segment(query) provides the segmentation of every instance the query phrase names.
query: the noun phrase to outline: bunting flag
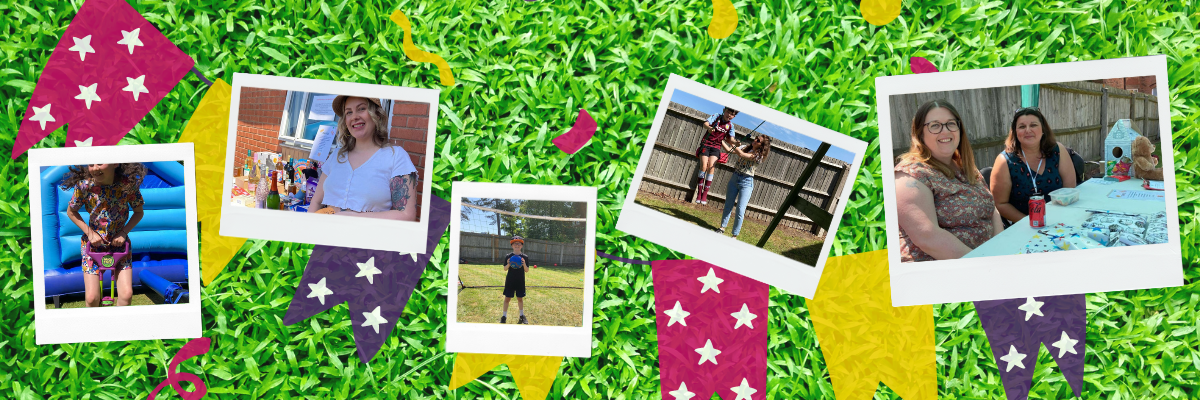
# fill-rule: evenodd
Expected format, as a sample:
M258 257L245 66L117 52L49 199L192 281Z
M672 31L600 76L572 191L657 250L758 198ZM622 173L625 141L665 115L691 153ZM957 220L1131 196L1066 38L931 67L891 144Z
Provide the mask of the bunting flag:
M1037 366L1037 355L1041 344L1045 344L1076 396L1081 396L1083 379L1086 338L1086 297L1082 294L973 302L992 349L1008 400L1020 400L1028 398L1034 372Z
M418 254L317 245L313 250L303 276L283 321L287 325L295 324L344 302L349 302L349 311L360 358L365 364L378 352L399 319L430 258L448 227L450 218L450 202L432 195L426 253Z
M757 400L766 398L766 371L768 336L768 285L700 260L664 260L651 262L657 325L662 398L670 400L709 399L715 391L723 400Z
M454 390L465 385L502 364L507 364L515 384L523 400L543 400L547 397L563 361L563 357L549 356L533 356L463 353L458 353L455 360L449 390Z
M886 249L869 252L828 258L814 299L808 301L810 316L828 368L836 397L840 400L866 400L872 398L881 381L905 400L933 400L937 398L936 362L932 305L892 307L888 263Z
M124 0L86 0L66 29L43 69L21 122L12 153L13 160L65 124L70 124L65 146L88 146L115 145L173 88L194 65L194 61L177 47Z
M201 246L201 265L202 283L207 286L225 267L247 239L223 236L219 235L225 170L224 166L228 133L228 123L232 87L219 78L207 91L189 120L178 141L194 143L196 167L197 197L197 217L200 228Z

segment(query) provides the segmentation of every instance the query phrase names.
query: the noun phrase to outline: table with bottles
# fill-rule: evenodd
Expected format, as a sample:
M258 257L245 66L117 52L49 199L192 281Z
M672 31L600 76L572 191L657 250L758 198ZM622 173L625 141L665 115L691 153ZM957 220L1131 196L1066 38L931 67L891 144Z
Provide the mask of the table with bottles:
M248 151L244 163L240 168L237 183L231 193L232 205L243 207L305 212L317 184L316 162L303 159L285 158L280 153L260 152L255 153Z

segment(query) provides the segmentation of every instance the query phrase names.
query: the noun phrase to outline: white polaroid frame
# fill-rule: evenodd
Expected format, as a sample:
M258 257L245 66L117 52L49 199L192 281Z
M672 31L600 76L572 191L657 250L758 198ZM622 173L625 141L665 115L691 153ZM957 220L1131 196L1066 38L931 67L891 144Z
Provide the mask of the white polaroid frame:
M199 263L194 147L192 143L54 148L33 149L28 152L28 172L34 281L35 343L39 345L67 343L194 338L202 337L201 303L202 297ZM191 300L186 304L163 304L159 305L46 310L44 255L42 229L41 167L104 163L155 162L184 160L185 176L185 206L187 245L188 282Z
M1162 55L1142 57L881 77L876 79L883 189L893 306L904 306L1102 292L1179 286L1183 284L1183 276L1174 173L1165 174L1165 190L1169 243L1151 245L934 261L902 264L900 249L891 133L890 96L903 94L946 91L1154 75L1158 86L1161 148L1168 152L1173 148L1170 123L1167 59ZM1166 171L1174 171L1173 157L1163 157L1162 165Z
M618 230L634 235L806 298L813 298L827 258L863 159L868 143L683 77L672 74L669 78L616 226ZM848 171L847 187L842 188L827 236L816 264L811 266L703 228L636 203L635 199L661 127L676 88L716 103L734 108L774 124L854 153L854 159Z
M452 185L452 194L449 248L450 252L448 292L446 351L461 353L505 354L539 356L590 357L592 344L593 293L597 204L597 191L596 187L515 184L454 181ZM586 202L588 207L586 227L582 326L574 327L500 324L496 323L466 323L457 321L460 232L462 199L466 197L482 197L535 200Z
M425 252L430 206L421 207L419 222L400 221L309 213L287 212L233 206L229 200L236 181L233 173L237 138L237 125L242 87L337 94L428 103L430 107L423 181L422 204L427 205L431 202L434 143L440 90L261 75L234 73L224 178L220 235L225 236L250 238L399 252L420 253Z

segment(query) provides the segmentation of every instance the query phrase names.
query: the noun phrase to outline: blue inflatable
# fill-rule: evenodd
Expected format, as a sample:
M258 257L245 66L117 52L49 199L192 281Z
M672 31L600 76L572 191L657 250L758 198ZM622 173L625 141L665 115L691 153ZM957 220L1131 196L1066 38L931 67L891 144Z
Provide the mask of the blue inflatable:
M139 273L146 271L169 282L186 284L188 280L186 217L185 208L184 167L178 161L145 163L148 173L140 188L145 203L143 218L129 235L133 253L133 286L137 288L145 285ZM67 207L75 189L62 190L59 185L70 166L57 166L44 169L41 174L43 235L46 297L84 293L84 283L81 265L80 243L82 232L67 216ZM109 290L110 277L105 274L103 291ZM80 211L83 220L88 220L88 212Z

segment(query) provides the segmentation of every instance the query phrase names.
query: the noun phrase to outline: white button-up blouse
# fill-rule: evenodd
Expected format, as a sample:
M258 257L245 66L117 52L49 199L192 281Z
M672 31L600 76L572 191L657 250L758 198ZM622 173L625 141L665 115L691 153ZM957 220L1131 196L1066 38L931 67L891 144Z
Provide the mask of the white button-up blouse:
M334 146L329 152L325 162L321 167L321 171L327 175L324 184L324 195L323 204L359 212L374 212L390 210L392 208L390 182L393 177L416 172L416 168L405 150L397 146L390 146L379 149L365 162L356 169L351 167L347 158L340 162L337 155L341 146Z

